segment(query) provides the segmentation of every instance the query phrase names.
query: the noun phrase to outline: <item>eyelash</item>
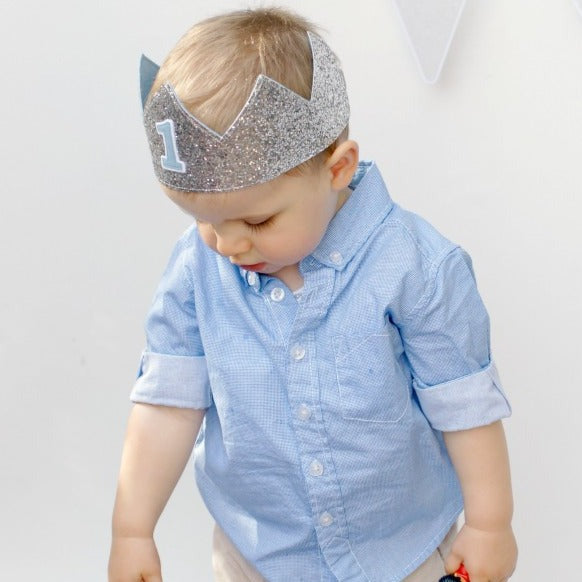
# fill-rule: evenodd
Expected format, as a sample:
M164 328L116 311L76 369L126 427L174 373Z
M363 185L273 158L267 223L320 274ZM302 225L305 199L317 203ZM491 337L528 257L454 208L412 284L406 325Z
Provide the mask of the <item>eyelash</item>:
M246 223L248 227L251 231L259 231L265 228L271 224L274 218L275 217L271 217L266 220L259 223L254 224L252 223Z

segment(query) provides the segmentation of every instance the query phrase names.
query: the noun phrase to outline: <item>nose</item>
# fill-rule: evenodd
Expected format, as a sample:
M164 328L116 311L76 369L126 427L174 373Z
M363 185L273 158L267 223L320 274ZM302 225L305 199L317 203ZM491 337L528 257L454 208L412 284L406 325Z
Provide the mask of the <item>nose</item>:
M246 252L250 249L250 241L242 232L233 225L221 225L220 229L216 227L214 228L216 239L216 249L218 253L224 256L230 257L242 254Z

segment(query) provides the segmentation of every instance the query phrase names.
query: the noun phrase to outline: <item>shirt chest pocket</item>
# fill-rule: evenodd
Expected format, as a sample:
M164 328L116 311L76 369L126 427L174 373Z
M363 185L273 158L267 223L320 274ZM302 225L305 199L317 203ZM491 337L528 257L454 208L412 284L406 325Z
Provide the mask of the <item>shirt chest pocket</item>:
M394 329L386 328L386 332L364 336L336 336L333 340L337 381L341 411L343 418L350 420L391 423L397 422L404 416L410 401L410 379L398 332Z

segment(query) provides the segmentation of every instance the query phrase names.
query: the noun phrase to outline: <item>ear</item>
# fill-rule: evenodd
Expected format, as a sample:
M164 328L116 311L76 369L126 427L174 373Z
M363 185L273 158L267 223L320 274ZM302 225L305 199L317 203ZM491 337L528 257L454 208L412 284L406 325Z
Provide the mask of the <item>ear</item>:
M349 185L358 166L359 158L359 147L356 141L350 140L344 140L337 148L327 161L326 166L330 173L331 181L331 186L334 190L339 191L345 188Z

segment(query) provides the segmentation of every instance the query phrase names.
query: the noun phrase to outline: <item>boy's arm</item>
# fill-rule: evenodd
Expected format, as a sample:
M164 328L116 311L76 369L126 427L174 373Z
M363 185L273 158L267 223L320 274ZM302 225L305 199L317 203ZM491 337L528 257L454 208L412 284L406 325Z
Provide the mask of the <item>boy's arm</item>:
M109 582L128 582L136 580L147 582L161 582L161 572L159 560L153 539L154 528L189 458L206 410L183 409L143 404L136 404L131 411L122 457L118 486L113 516L112 544L109 565Z
M454 572L460 564L464 563L472 582L504 582L512 574L516 564L517 548L511 525L513 506L508 454L501 420L489 425L466 430L444 433L445 442L460 481L464 499L465 515L465 524L456 538L446 562L446 570L450 573Z

